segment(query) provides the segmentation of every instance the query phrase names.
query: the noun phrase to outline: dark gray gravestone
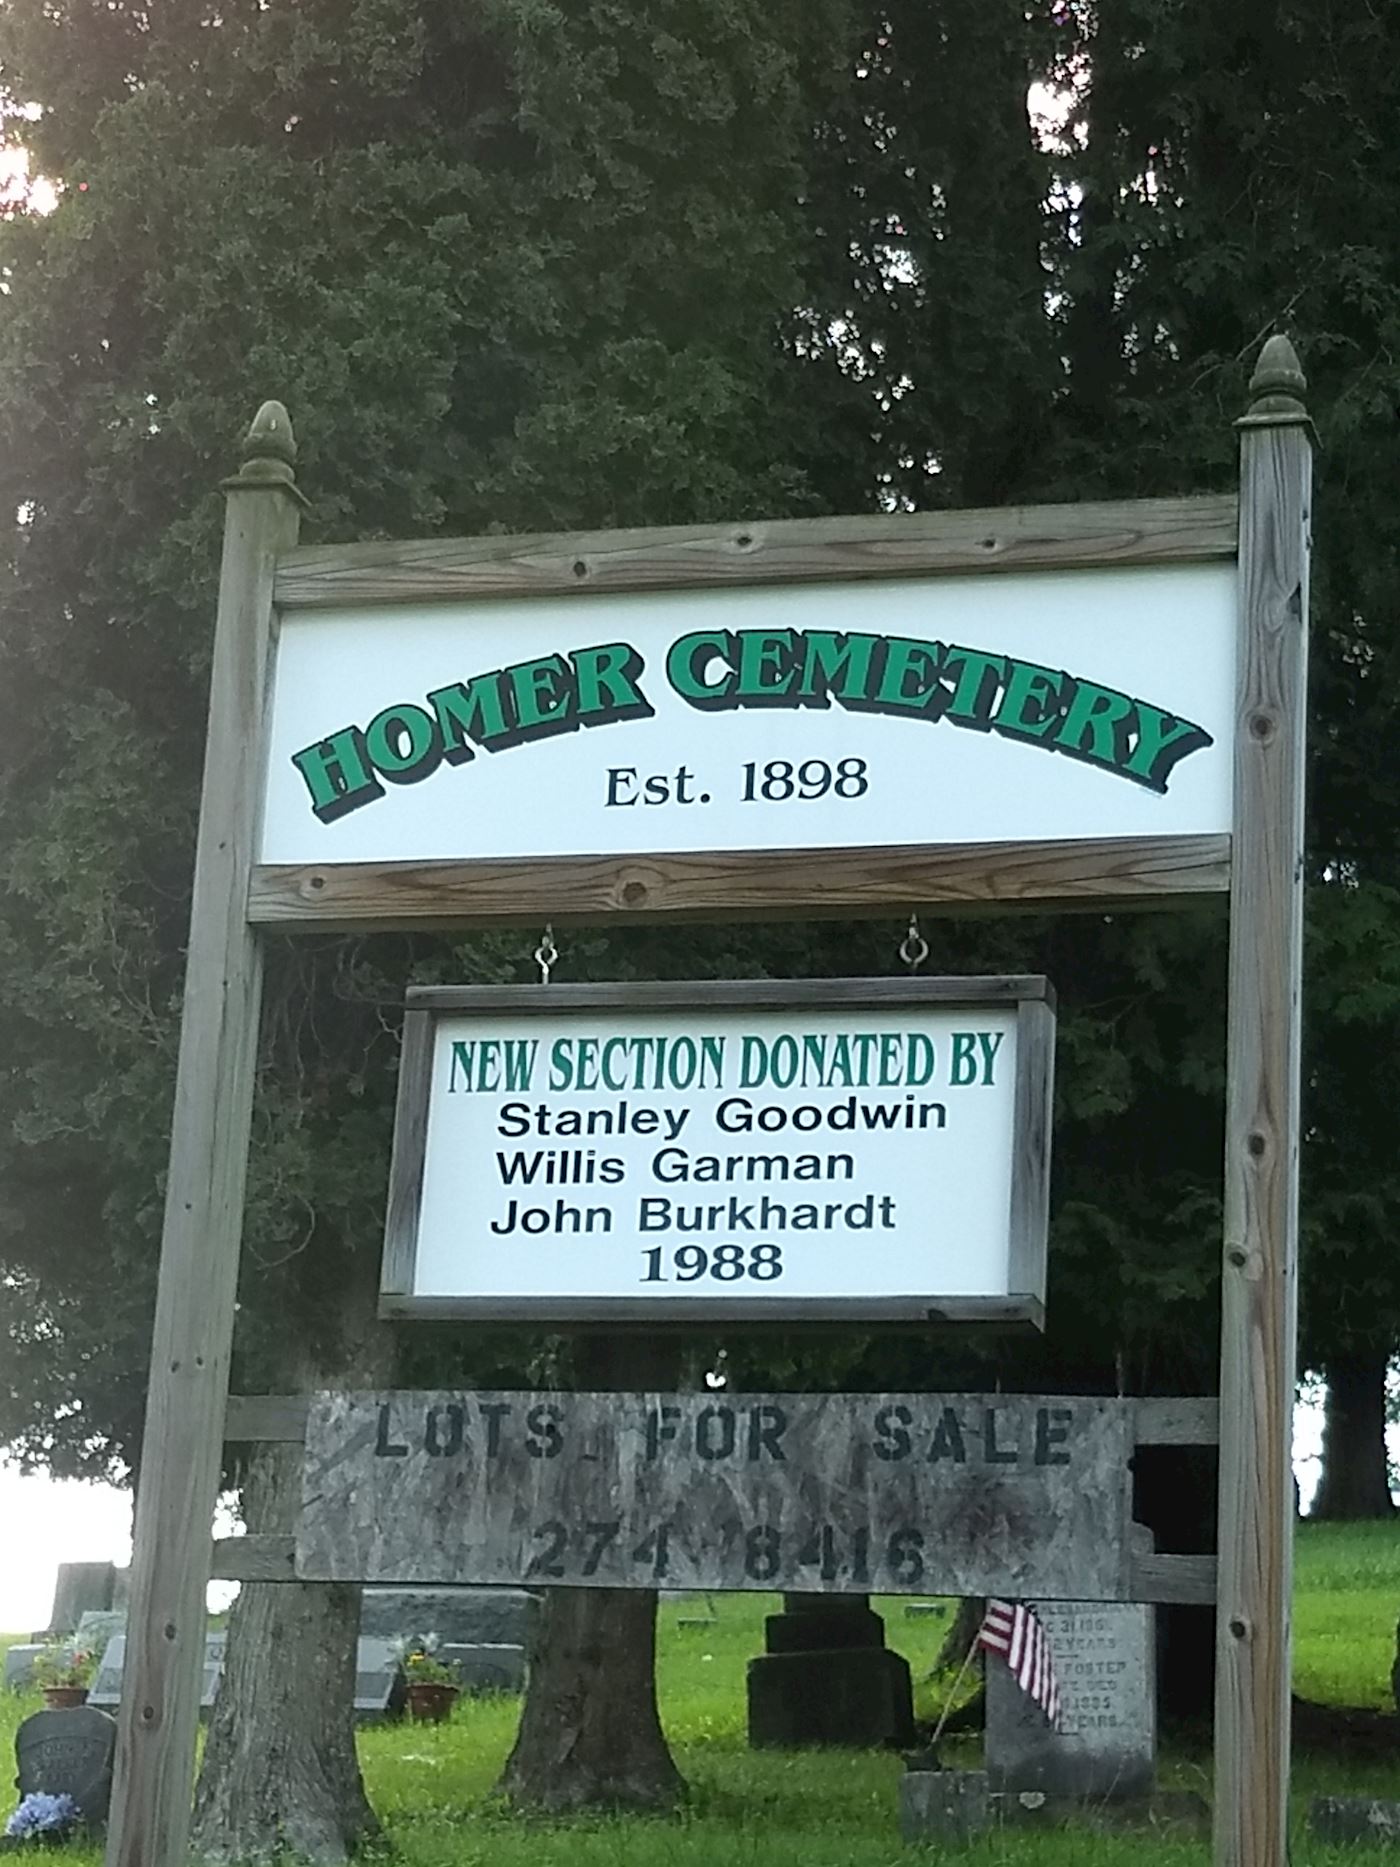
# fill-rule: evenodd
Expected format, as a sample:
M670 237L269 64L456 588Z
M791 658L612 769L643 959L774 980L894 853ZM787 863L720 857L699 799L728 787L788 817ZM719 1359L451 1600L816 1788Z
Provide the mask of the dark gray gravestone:
M72 1797L85 1821L96 1827L106 1821L112 1783L112 1763L116 1734L116 1720L90 1705L69 1709L40 1711L22 1722L16 1734L17 1786L21 1798L32 1793L66 1794Z
M1368 1844L1393 1850L1400 1842L1400 1803L1361 1797L1324 1797L1313 1798L1309 1812L1309 1829L1319 1840L1336 1844Z
M541 1605L539 1596L525 1589L472 1587L430 1590L399 1590L368 1586L363 1590L360 1630L362 1636L386 1640L412 1640L435 1634L443 1643L473 1645L482 1643L516 1645L530 1651L534 1641Z
M101 1709L115 1710L121 1699L126 1639L125 1634L116 1634L107 1643L89 1694L88 1704ZM227 1635L221 1632L206 1635L204 1676L200 1705L201 1713L206 1715L213 1706L222 1676Z
M464 1693L473 1696L496 1692L523 1692L526 1679L526 1655L523 1646L505 1643L442 1643L433 1654L435 1658L455 1669L455 1679Z
M869 1607L868 1597L784 1594L784 1612L765 1621L766 1653L749 1661L746 1677L749 1745L755 1749L836 1746L867 1748L910 1746L914 1739L912 1680L907 1660L884 1646L884 1620Z
M986 1765L994 1790L1040 1792L1049 1797L1132 1798L1150 1795L1155 1781L1155 1714L1153 1609L1137 1604L1054 1602L1034 1605L1049 1638L1062 1705L1062 1728L1056 1732L1001 1658L989 1653L986 1662Z
M933 1771L908 1771L899 1779L898 1814L901 1838L914 1846L934 1841L964 1845L986 1832L992 1823L987 1774L983 1771Z
M353 1707L356 1721L362 1723L380 1722L401 1714L405 1700L405 1680L394 1640L388 1638L360 1637L357 1647L355 1693Z
M58 1566L54 1599L48 1631L49 1638L67 1635L76 1628L84 1612L92 1610L110 1610L113 1605L116 1570L111 1562L96 1563L63 1563Z

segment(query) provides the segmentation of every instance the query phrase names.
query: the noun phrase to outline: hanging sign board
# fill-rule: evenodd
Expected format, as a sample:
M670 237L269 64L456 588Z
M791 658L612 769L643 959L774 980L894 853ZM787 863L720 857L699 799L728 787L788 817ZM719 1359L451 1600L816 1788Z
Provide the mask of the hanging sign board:
M534 1320L976 1320L1041 1323L1043 1309L1053 1023L1048 982L1041 978L736 983L615 987L425 988L409 993L380 1307L387 1315Z
M1005 551L996 533L978 542L986 568L949 574L978 550L950 545L936 516L766 526L733 538L710 531L514 541L465 541L455 572L395 563L363 570L345 552L297 553L277 584L283 602L269 712L260 853L250 902L253 919L408 920L652 910L813 900L809 868L789 876L781 859L823 853L843 860L823 873L832 912L884 898L1073 898L1223 888L1231 819L1237 604L1232 505L1207 501L1041 510L1040 551ZM907 864L937 849L946 867Z
M437 1585L513 1583L578 1586L928 1593L1120 1600L1130 1595L1131 1402L1068 1397L945 1395L426 1393L317 1394L309 1415L296 1559L298 1579Z

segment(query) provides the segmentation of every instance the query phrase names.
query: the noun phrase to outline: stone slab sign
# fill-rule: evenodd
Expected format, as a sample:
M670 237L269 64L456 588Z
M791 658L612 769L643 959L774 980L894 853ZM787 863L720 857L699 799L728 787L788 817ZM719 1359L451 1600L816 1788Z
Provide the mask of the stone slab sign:
M508 1644L532 1650L542 1605L539 1595L520 1588L465 1588L410 1591L368 1587L363 1590L360 1631L365 1638L417 1640L434 1633L443 1643L468 1644Z
M1123 1601L1130 1591L1129 1464L1133 1441L1133 1404L1098 1398L985 1395L584 1394L457 1392L318 1394L311 1401L296 1548L296 1574L303 1580L656 1587L856 1593L949 1594Z
M126 1638L125 1634L116 1634L107 1643L89 1694L88 1705L103 1709L115 1710L120 1703L124 1665ZM201 1713L206 1714L212 1707L221 1682L227 1637L224 1632L206 1634L204 1674L200 1705Z
M1000 1658L989 1654L986 1663L986 1766L994 1790L1099 1799L1141 1797L1151 1793L1155 1779L1154 1610L1143 1605L1037 1601L1034 1605L1049 1637L1062 1703L1062 1730L1055 1731Z
M106 1822L112 1783L112 1765L116 1736L116 1721L101 1710L88 1705L70 1709L40 1711L24 1721L16 1732L17 1787L20 1798L35 1793L71 1795L85 1821L94 1827Z

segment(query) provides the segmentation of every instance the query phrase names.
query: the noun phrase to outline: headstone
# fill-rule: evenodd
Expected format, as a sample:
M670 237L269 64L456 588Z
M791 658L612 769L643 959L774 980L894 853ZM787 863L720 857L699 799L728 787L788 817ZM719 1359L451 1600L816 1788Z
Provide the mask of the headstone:
M105 1647L88 1699L89 1705L106 1710L115 1710L120 1703L124 1665L126 1635L118 1633L112 1636ZM201 1714L207 1714L213 1705L222 1676L227 1636L222 1632L206 1634L204 1674L200 1705Z
M1324 1796L1315 1798L1309 1808L1309 1827L1315 1838L1328 1843L1364 1843L1394 1849L1400 1842L1400 1802L1360 1797L1338 1797Z
M958 1844L970 1842L988 1830L991 1821L988 1779L986 1771L930 1770L908 1770L899 1779L898 1815L902 1840L917 1846L933 1840Z
M370 1722L397 1715L403 1704L403 1675L392 1640L361 1638L358 1644L354 1710L357 1721ZM88 1705L114 1711L120 1703L125 1653L125 1635L117 1634L108 1641L89 1695ZM207 1633L201 1713L207 1715L212 1708L222 1679L227 1637L225 1632ZM481 1661L482 1676L494 1679L513 1677L511 1660L497 1660ZM512 1689L485 1685L477 1689Z
M8 1648L4 1655L3 1672L3 1690L17 1692L31 1689L34 1663L45 1647L40 1643L18 1643Z
M116 1734L116 1720L88 1704L70 1709L40 1711L22 1722L16 1734L17 1786L21 1798L36 1793L71 1795L85 1821L94 1827L106 1821L112 1782L112 1763Z
M76 1628L84 1612L92 1610L109 1610L113 1606L116 1566L110 1562L96 1563L63 1563L58 1566L53 1606L47 1635L50 1639L66 1635Z
M784 1613L767 1617L765 1627L766 1653L749 1661L747 1672L748 1741L753 1748L845 1747L908 1747L914 1740L912 1681L907 1660L884 1646L884 1624L864 1596L784 1594Z
M88 1610L81 1615L73 1635L73 1644L89 1652L104 1653L111 1639L127 1632L127 1615L125 1610Z
M507 1643L444 1643L435 1650L434 1658L455 1668L455 1681L466 1695L482 1695L493 1692L522 1692L526 1681L526 1655L523 1646Z
M405 1703L405 1681L394 1638L361 1636L357 1645L355 1692L353 1707L356 1722L375 1723L400 1715Z
M928 1601L906 1602L903 1612L906 1619L944 1619L947 1611L945 1603Z
M1056 1732L1001 1658L989 1654L986 1663L986 1765L994 1790L1099 1799L1141 1797L1152 1793L1155 1772L1154 1610L1139 1604L1058 1602L1035 1604L1050 1643L1062 1705L1062 1729Z
M363 1591L360 1630L362 1636L387 1640L420 1638L433 1633L444 1643L471 1645L486 1643L517 1645L531 1651L541 1609L540 1597L528 1590L513 1588L466 1587L432 1590L399 1590L366 1586Z

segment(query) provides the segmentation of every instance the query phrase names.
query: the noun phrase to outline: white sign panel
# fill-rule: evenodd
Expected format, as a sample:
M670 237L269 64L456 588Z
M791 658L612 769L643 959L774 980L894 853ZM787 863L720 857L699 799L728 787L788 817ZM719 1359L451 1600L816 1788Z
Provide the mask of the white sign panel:
M937 1003L938 981L870 982L867 1002L831 1008L817 985L746 988L787 1004L744 1003L745 986L720 987L741 1002L728 1006L684 1002L684 988L508 988L509 1009L496 1010L488 987L469 1010L410 1013L427 1022L405 1059L386 1262L386 1308L396 1313L623 1315L632 1310L805 1315L873 1302L891 1317L931 1312L1034 1316L1042 1299L1051 1020L1043 981L1019 982L1033 997Z
M317 865L500 858L917 846L1214 835L1230 830L1235 669L1235 570L1221 563L530 599L287 614L278 641L260 858L265 865Z

